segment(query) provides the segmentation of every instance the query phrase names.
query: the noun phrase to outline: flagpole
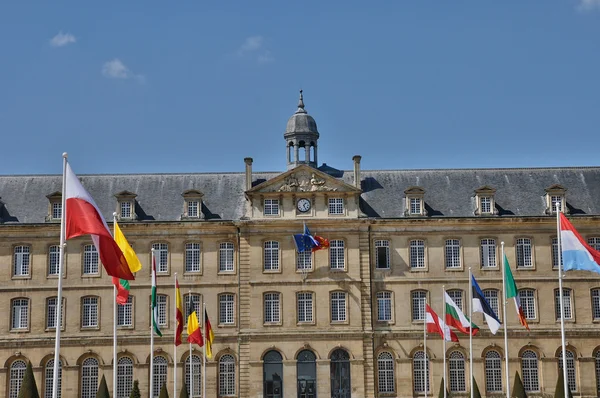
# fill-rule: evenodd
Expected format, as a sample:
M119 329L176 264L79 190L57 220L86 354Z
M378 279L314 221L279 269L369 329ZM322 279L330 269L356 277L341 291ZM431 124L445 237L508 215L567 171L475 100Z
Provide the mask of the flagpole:
M443 320L444 318L444 325L443 352L443 366L444 394L444 398L447 398L447 388L446 365L446 340L445 336L446 316L446 310L445 289L445 285L443 285L442 288L443 293L442 296L444 315Z
M189 388L190 394L190 396L194 397L193 382L193 369L192 358L193 360L192 344L190 340L188 334L189 350L189 366L190 384ZM192 299L191 288L189 291L188 297L189 305L188 309L188 313L192 314L190 313L193 311L192 306L193 304ZM189 323L189 314L188 316L188 325Z
M154 398L153 389L153 364L154 360L153 356L154 346L154 321L158 322L154 318L154 310L152 307L152 299L150 305L151 314L150 333L151 334L150 339L150 389L149 387L150 394L150 398ZM155 263L155 249L153 248L151 249L152 263L152 272L154 275L155 269L154 265Z
M62 191L61 204L61 219L60 234L59 257L59 261L57 295L57 303L58 309L56 312L55 321L55 339L54 358L53 377L52 398L58 398L58 375L60 359L60 343L62 319L62 286L63 274L64 252L66 244L65 240L66 234L66 225L65 221L66 213L66 171L68 154L65 151L62 155L63 159Z
M505 347L505 369L506 391L506 398L510 398L510 389L509 366L509 357L508 352L509 348L508 343L507 327L506 306L506 300L507 302L506 293L506 277L505 262L504 243L502 240L501 245L501 256L503 285L503 294L502 298L503 304L504 341Z
M424 326L423 328L424 338L424 357L423 361L424 365L424 392L425 398L429 397L428 396L428 385L427 362L427 315L426 310L427 298L425 298L424 309L424 318L423 322Z
M206 345L208 344L207 339L206 333L205 316L206 312L204 300L202 303L203 311L202 316L202 320L201 325L202 323L201 333L204 332L205 336L204 335L203 354L202 378L202 398L206 398Z
M469 358L470 374L471 378L470 385L471 383L470 393L470 397L474 398L473 383L474 379L473 370L473 353L472 338L473 334L472 329L473 324L472 317L472 300L473 302L472 295L473 290L472 283L472 271L471 267L468 268L469 274L469 289L468 287L469 295L469 320L470 324L469 329L469 351L470 349Z
M117 397L117 318L118 314L117 303L117 287L113 282L113 397ZM117 213L113 211L113 237L115 234L117 219Z
M174 355L173 353L174 365L173 373L174 381L174 397L178 396L177 395L177 346L176 342L177 336L177 301L178 297L177 286L177 271L174 274L175 297L174 302L174 312L175 320L174 324L175 328L174 338L173 343L174 341Z
M556 203L557 229L558 251L558 272L559 288L560 310L561 341L562 345L562 358L564 386L564 396L569 397L569 389L567 375L566 352L565 332L564 321L564 303L563 298L562 275L562 251L561 240L560 217L561 211L562 213L561 203Z

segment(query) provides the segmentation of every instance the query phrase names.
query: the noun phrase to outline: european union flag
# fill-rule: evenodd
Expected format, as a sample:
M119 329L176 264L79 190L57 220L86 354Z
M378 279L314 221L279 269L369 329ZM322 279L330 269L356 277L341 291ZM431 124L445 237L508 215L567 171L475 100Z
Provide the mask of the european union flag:
M309 229L304 224L304 232L301 234L295 234L294 239L298 252L311 251L315 247L319 246L319 244L316 240L310 233Z

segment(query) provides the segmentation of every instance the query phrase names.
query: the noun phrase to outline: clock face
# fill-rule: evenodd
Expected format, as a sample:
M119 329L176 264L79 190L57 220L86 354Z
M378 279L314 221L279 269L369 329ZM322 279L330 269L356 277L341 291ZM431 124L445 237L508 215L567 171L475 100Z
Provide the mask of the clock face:
M301 212L305 212L309 211L311 207L311 203L309 199L304 198L297 200L297 209Z

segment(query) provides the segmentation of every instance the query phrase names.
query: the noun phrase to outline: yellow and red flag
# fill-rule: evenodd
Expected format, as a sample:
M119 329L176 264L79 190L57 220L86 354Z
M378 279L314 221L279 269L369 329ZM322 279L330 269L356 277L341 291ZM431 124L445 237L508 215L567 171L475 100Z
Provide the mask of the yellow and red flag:
M201 347L205 344L204 343L197 315L194 309L188 317L188 322L187 327L188 337L187 339L189 343L195 343Z
M133 273L140 271L142 267L141 263L135 252L125 237L116 221L114 222L114 239L126 260L130 271ZM127 280L113 277L113 283L117 288L117 293L116 302L121 305L124 305L128 300L130 288L130 284Z
M212 329L211 324L209 320L208 315L205 308L205 328L206 350L206 354L207 358L211 359L212 357L212 343L214 340L214 333Z
M182 302L182 298L179 286L177 279L175 279L176 287L176 318L177 324L175 338L175 346L179 346L182 342L181 338L183 330L183 315Z

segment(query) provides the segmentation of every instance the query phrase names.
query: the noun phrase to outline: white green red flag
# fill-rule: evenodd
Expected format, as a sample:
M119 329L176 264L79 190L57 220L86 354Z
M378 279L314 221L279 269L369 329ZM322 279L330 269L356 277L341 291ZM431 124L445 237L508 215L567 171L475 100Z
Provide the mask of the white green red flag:
M475 335L479 330L479 328L467 318L461 310L447 293L445 293L446 319L446 324L451 327L453 327L462 332L462 333Z

